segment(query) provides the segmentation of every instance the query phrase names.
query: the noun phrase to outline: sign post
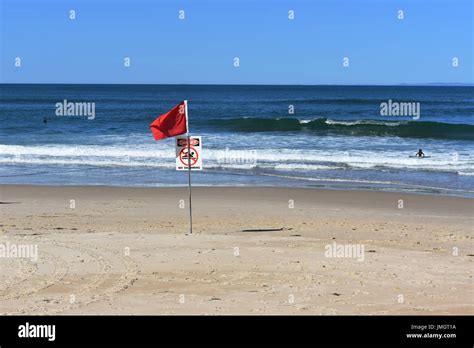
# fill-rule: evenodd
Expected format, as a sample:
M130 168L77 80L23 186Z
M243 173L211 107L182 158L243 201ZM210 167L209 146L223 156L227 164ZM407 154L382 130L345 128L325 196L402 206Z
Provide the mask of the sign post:
M188 183L189 203L189 234L192 234L192 202L191 181L191 163L190 140L189 131L188 114L188 110L187 99L183 102L185 103L186 125L187 132L186 134L187 138L187 142L188 164Z
M191 178L191 171L198 170L202 170L202 145L200 136L191 136L189 132L188 119L187 100L185 100L186 127L187 131L186 136L176 136L176 170L179 171L188 170L188 193L189 215L189 234L192 234L192 201Z

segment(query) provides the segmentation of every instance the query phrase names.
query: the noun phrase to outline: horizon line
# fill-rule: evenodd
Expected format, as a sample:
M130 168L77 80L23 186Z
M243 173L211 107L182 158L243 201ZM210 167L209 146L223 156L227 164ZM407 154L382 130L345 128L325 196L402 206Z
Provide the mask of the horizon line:
M0 82L0 85L146 85L151 86L155 85L182 86L300 86L305 87L328 86L355 86L366 87L375 86L382 87L405 86L409 87L411 86L456 87L474 87L474 83L465 83L459 82L445 83L441 82L419 83L407 83L385 84L241 84L223 83L219 84L209 83L89 83L57 82L50 83L34 82Z

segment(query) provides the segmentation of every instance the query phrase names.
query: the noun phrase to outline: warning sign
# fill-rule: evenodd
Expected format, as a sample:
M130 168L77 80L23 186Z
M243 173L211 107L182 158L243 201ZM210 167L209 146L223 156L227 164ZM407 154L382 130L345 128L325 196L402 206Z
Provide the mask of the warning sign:
M189 154L188 149L187 137L176 137L176 170L188 170L188 161L190 161L191 166L191 170L202 170L202 151L201 136L190 136Z

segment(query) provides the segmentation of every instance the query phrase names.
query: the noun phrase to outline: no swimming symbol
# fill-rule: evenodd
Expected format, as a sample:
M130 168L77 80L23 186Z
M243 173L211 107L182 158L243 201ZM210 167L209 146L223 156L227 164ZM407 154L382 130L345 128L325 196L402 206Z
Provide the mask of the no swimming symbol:
M191 170L202 170L202 142L200 136L191 136L190 139L190 145L189 158L191 166ZM187 137L177 137L175 145L176 153L176 170L188 170L188 144Z

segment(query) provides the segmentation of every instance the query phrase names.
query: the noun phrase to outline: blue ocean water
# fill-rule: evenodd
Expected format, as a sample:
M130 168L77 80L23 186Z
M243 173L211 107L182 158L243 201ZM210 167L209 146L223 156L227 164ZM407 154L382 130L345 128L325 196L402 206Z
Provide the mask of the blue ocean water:
M204 171L193 173L193 184L198 185L247 185L342 188L401 191L437 194L448 194L474 197L474 87L420 86L272 86L188 85L22 85L2 84L0 106L0 183L16 184L152 186L187 185L186 172L175 172L175 155L173 138L155 143L148 126L157 117L184 99L189 100L190 133L202 136ZM402 116L381 116L381 102L420 102L420 117ZM95 116L56 116L56 104L64 102L95 102ZM428 157L423 159L411 158L420 147Z

